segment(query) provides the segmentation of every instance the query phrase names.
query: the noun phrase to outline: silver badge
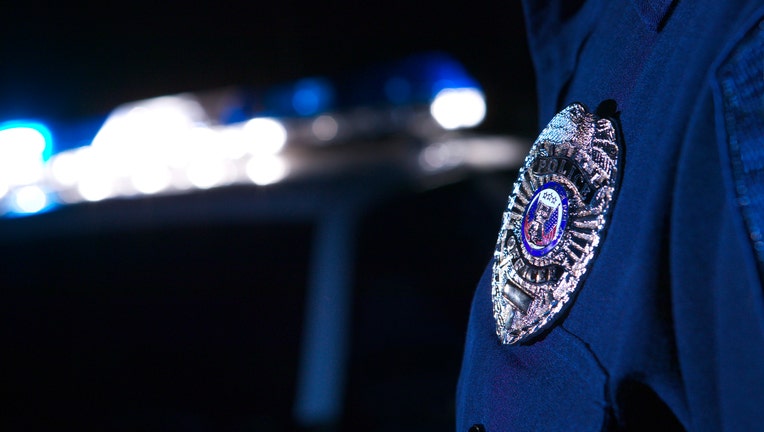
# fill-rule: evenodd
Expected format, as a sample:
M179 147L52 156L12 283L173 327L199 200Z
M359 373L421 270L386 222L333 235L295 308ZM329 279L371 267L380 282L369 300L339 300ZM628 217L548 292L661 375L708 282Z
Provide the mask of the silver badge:
M509 344L525 341L549 327L571 302L581 285L584 276L601 240L609 209L615 195L620 152L613 122L590 113L580 104L572 104L555 116L534 143L515 183L504 214L494 255L492 286L493 311L498 336L502 343Z

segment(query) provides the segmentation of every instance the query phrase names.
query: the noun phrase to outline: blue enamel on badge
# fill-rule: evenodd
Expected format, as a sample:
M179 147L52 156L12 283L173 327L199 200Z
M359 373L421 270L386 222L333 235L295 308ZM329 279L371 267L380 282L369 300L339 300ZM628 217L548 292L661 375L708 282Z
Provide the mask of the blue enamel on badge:
M602 238L616 190L620 151L613 122L590 113L580 104L572 104L556 115L534 143L516 182L504 213L494 256L492 287L493 312L497 334L502 343L509 344L527 341L547 329L572 301L581 285Z
M522 237L524 246L529 254L536 257L542 257L554 248L560 240L566 226L568 214L568 203L566 190L559 183L549 182L538 188L526 209L522 225Z

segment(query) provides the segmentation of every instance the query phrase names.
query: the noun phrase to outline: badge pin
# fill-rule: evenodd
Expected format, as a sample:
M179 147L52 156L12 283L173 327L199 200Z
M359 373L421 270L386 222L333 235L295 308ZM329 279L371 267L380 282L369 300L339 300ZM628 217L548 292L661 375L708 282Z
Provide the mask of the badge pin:
M581 285L602 238L616 190L620 156L615 127L612 121L588 112L582 104L572 104L555 116L535 141L515 183L503 216L494 256L492 287L493 314L496 322L496 331L501 343L510 344L528 341L548 328L572 302Z

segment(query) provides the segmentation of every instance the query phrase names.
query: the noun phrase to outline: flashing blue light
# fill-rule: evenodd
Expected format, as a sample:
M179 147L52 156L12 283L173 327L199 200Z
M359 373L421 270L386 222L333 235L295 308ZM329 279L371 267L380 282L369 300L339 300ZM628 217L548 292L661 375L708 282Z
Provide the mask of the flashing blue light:
M303 116L308 116L320 113L325 111L331 106L334 97L332 87L328 80L313 78L298 81L295 86L292 98L292 105L296 113Z
M426 68L427 78L430 84L430 92L429 97L434 98L437 94L446 89L470 89L482 90L476 80L469 75L461 64L454 60L443 56L439 56L432 59Z
M430 104L437 94L446 89L474 88L481 91L479 84L466 70L460 62L447 53L438 51L418 54L393 62L370 67L337 82L338 90L337 105L343 108L362 106L397 106Z
M3 177L3 188L9 192L5 200L7 204L8 216L21 216L39 213L51 209L55 204L47 192L35 184L42 175L43 166L53 153L53 141L52 134L49 128L40 122L16 120L0 123L0 165Z
M420 87L420 97L425 97L430 101L439 93L446 89L454 89L473 88L477 90L482 90L477 82L466 70L462 64L452 57L444 53L435 52L424 55L414 57L409 60L410 66L416 70L416 74L419 79Z
M275 86L264 92L262 98L254 97L248 98L254 106L247 109L253 116L262 117L303 117L316 115L335 109L335 87L329 79L316 77L303 79L293 83Z
M10 212L6 215L12 217L27 216L44 212L51 210L58 205L51 199L50 194L38 186L34 185L30 185L19 188L13 191L10 196Z
M41 161L47 161L53 153L53 139L52 134L49 128L40 122L23 120L13 120L0 123L0 135L1 137L5 132L30 131L37 134L35 138L33 134L26 134L34 140L38 137L42 138L43 146L40 153ZM20 144L28 144L26 143L17 143Z

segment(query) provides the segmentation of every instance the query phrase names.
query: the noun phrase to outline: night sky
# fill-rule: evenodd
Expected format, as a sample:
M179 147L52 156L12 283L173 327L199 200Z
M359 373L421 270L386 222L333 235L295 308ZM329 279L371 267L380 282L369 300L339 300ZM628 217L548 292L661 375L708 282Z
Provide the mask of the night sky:
M59 2L39 0L11 0L4 2L0 19L0 119L31 118L70 121L106 113L120 103L180 92L214 89L232 85L268 86L310 76L333 76L425 51L440 50L450 53L484 86L489 105L488 116L482 128L489 131L534 133L535 113L533 73L527 51L520 2L482 2L390 1L374 3L344 0L328 2L285 0L276 2L244 1L159 2L155 1L101 2Z

